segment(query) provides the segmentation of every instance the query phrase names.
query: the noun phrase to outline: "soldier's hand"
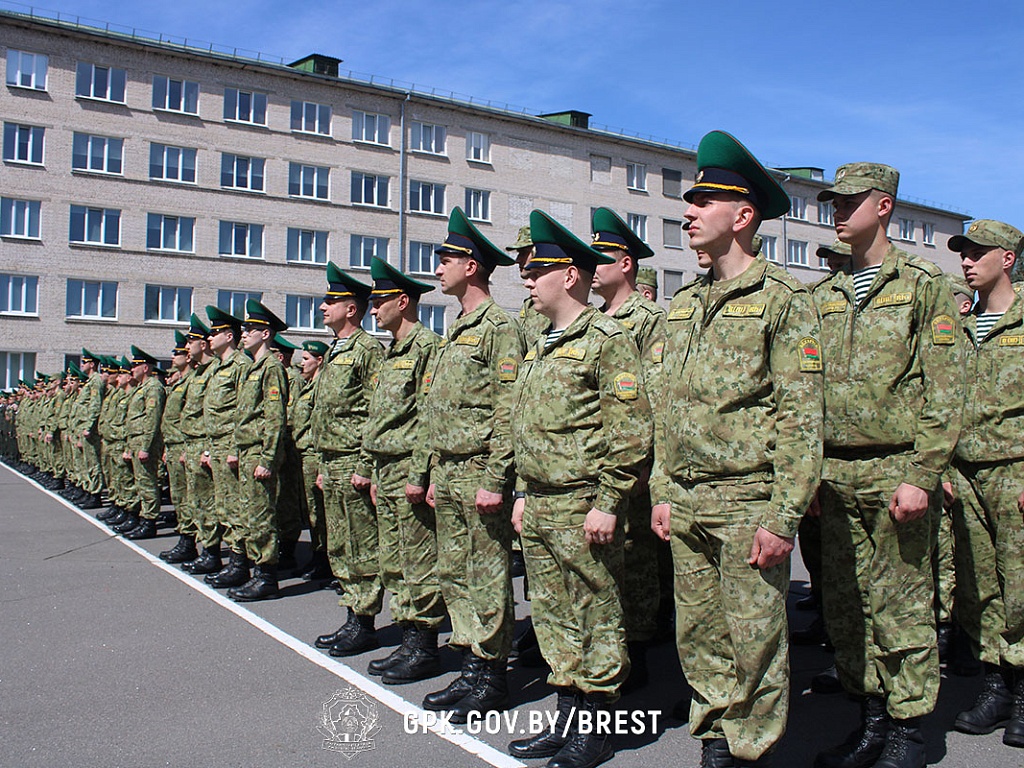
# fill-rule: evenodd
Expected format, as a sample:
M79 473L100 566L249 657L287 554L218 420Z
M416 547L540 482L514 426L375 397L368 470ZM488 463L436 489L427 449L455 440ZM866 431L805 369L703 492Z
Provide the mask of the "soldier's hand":
M129 463L132 459L132 455L130 451L124 451L122 455L123 462L124 461Z
M476 509L479 514L494 514L500 511L503 500L503 494L492 492L480 487L477 491L475 501Z
M268 479L273 475L272 470L261 465L257 465L254 470L253 475L255 479L260 480L264 480Z
M612 542L614 537L617 523L617 516L605 513L593 507L587 514L584 523L585 540L590 544L608 544Z
M921 518L926 512L928 508L929 498L928 492L916 486L903 482L896 490L890 502L889 509L892 518L898 523L909 522Z
M210 456L209 452L203 452L200 457L200 465L206 468L211 468L211 463Z
M323 475L318 473L315 483L316 487L323 491L324 479ZM355 485L355 476L353 475L352 483Z
M426 489L421 486L409 484L407 483L405 487L405 495L410 504L416 504L424 503L426 496Z
M794 537L781 537L763 528L759 527L756 532L748 561L749 565L761 569L771 568L784 562L794 548Z
M138 458L141 462L147 462L149 459L149 452L142 450L137 452Z
M374 506L377 506L377 484L371 483L369 490L371 501Z
M436 492L436 483L431 483L427 489L425 501L432 509L436 508L435 496Z
M234 455L228 455L226 458L226 463L232 470L237 470L239 462L238 456Z
M356 490L365 491L369 489L371 485L371 481L370 478L364 477L354 472L351 477L351 483Z
M672 518L672 504L655 504L651 509L651 529L657 537L663 541L669 541L672 537L672 528L669 522Z
M1022 492L1018 499L1018 508L1024 515L1024 492Z
M90 436L92 430L86 429L82 431L82 437L87 438Z
M178 461L183 465L187 465L187 457L185 452L182 452L179 457Z
M166 449L165 449L162 454L161 458L161 462L165 464L166 464L167 460L167 453Z
M819 495L815 493L806 512L807 516L820 519L822 512Z
M514 501L511 519L514 529L517 534L521 534L522 530L523 517L525 509L526 499L524 498L516 498ZM1022 494L1022 499L1024 499L1024 494Z
M956 500L956 496L951 482L947 481L942 483L944 509L951 509Z

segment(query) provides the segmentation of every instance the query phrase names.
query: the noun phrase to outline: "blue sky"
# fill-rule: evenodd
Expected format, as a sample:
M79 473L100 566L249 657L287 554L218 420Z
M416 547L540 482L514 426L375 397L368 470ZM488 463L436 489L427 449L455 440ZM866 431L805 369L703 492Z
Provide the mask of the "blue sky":
M265 52L291 61L313 51L344 59L343 68L528 108L533 113L577 109L592 113L594 123L693 145L710 129L732 131L765 163L776 166L818 166L829 176L845 161L872 160L893 164L902 172L900 195L959 210L975 217L1000 219L1024 228L1021 174L1024 169L1024 64L1020 52L1024 4L1004 2L888 2L849 0L843 3L662 0L520 0L503 3L492 0L387 0L284 3L267 0L179 0L163 3L114 0L43 0L38 7L157 32ZM7 0L0 0L0 8L18 8Z

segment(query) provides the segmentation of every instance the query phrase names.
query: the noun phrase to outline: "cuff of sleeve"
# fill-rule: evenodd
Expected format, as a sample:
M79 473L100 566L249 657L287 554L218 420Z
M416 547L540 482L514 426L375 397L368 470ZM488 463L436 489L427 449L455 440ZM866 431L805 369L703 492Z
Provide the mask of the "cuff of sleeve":
M503 493L506 486L505 478L497 479L489 473L485 473L481 479L481 488L489 492L496 493Z
M796 535L801 515L795 515L778 510L770 510L762 519L759 524L760 527L778 536L786 538L792 538Z
M942 473L927 469L915 463L912 462L904 479L905 482L918 487L930 493L939 485L942 479Z
M418 472L411 472L407 480L408 484L426 489L429 485L429 472L424 473Z
M620 511L624 501L621 495L611 493L607 491L599 491L599 492L593 504L594 508L606 513L620 516Z

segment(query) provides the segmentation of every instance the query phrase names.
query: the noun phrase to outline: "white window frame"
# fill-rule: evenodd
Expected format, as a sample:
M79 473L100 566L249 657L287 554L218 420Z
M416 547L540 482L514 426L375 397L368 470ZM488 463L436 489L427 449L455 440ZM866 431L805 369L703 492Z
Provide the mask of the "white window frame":
M150 212L147 216L146 245L147 250L184 253L195 253L195 217L156 213ZM152 245L150 236L156 231L159 235L159 245Z
M4 121L3 126L3 162L8 163L37 166L42 167L45 163L45 127ZM8 149L13 150L9 155Z
M120 68L100 66L89 62L79 61L76 67L76 79L75 92L76 98L87 99L120 104L126 103L127 78L126 70ZM105 73L100 80L99 72ZM82 83L86 78L88 83ZM87 84L87 88L82 87Z
M188 324L193 310L194 289L190 287L146 284L144 290L144 299L143 316L146 323L175 325L179 326ZM155 297L156 303L156 317L150 316L151 302ZM172 302L171 306L164 306L168 302ZM187 307L183 302L184 297L187 301ZM167 313L172 316L166 318Z
M446 184L416 180L410 180L409 211L419 213L437 215L447 215L446 200Z
M439 244L420 241L410 241L409 246L409 254L408 261L410 274L431 275L435 275L435 271L440 261L440 256L434 252L439 246ZM423 269L424 259L431 265L427 271Z
M330 233L326 230L317 230L309 228L289 227L287 233L286 262L293 264L325 265L330 259Z
M248 291L225 289L218 289L216 306L220 309L239 318L244 317L245 311L245 306L248 300L252 299L258 301L262 301L263 292L257 291Z
M285 321L291 330L300 330L309 332L325 330L322 314L319 309L322 297L309 295L286 294L285 307Z
M413 121L410 130L410 152L441 156L447 156L446 142L447 136L447 128L443 125Z
M390 208L390 177L357 171L352 171L351 178L351 204L356 205L383 208Z
M791 206L788 215L790 219L806 221L806 198L798 195L790 195Z
M48 65L48 55L12 49L7 50L6 84L10 87L42 91L47 91Z
M0 388L7 389L17 389L20 380L33 381L35 376L36 366L36 352L29 352L0 351Z
M648 216L644 214L632 213L627 213L627 225L642 241L647 242L647 234Z
M123 176L124 156L124 139L116 137L110 137L78 132L73 133L72 170L76 172ZM85 165L75 165L79 157L84 157ZM101 167L94 167L93 163L97 160L101 163ZM83 151L79 151L80 147L84 142ZM111 165L116 161L116 168ZM110 151L113 146L115 151Z
M153 91L152 106L155 111L163 111L198 116L199 112L200 84L195 81L181 80L162 75L153 75Z
M380 338L385 338L389 336L388 332L378 326L375 315L371 312L367 311L362 319L361 326L365 331L374 336Z
M317 166L291 162L289 166L289 196L299 198L315 200L330 200L330 168L326 166ZM326 176L326 183L322 184L324 195L318 194L321 187L321 176ZM312 194L303 193L308 181Z
M778 244L777 237L772 235L762 235L762 242L761 253L767 261L778 263Z
M118 283L114 281L99 281L74 278L67 278L66 285L65 310L65 317L71 319L79 319L113 321L118 320ZM93 314L86 314L87 292L95 286L97 312ZM113 290L113 314L105 314L103 307L108 302L105 294ZM77 314L70 310L71 297L76 294L78 295L79 310Z
M388 256L389 248L389 238L366 235L352 234L350 238L350 246L349 265L351 269L362 270L369 270L373 256L390 263ZM368 245L373 247L367 249Z
M922 222L922 242L924 245L935 246L935 224L931 222Z
M0 237L30 240L41 240L41 201L6 197L1 197L0 202Z
M634 191L647 191L647 167L645 163L629 162L626 165L627 188Z
M367 112L359 110L354 110L352 120L352 142L377 145L390 147L390 116L384 114Z
M439 305L420 303L417 308L418 319L426 328L443 337L446 333L447 327L445 308L443 305Z
M490 134L476 131L468 131L466 135L466 155L467 161L480 163L491 164L491 147Z
M662 276L662 280L664 287L666 297L671 297L680 289L685 282L685 272L678 270L674 270L664 269Z
M0 315L38 317L38 276L0 273Z
M311 135L326 136L332 136L332 125L333 111L331 106L315 102L308 102L294 99L291 103L291 115L290 124L292 132Z
M787 265L809 267L808 255L809 249L809 243L805 241L790 239L787 243Z
M266 162L264 158L240 155L224 152L222 156L221 171L221 188L263 193L265 192L265 166Z
M829 226L834 226L834 203L830 200L825 201L818 201L818 224Z
M900 217L898 221L898 236L901 241L908 242L914 242L915 223L914 219Z
M490 191L472 188L466 188L465 195L465 211L468 218L476 221L491 222Z
M150 146L149 179L184 184L196 184L198 159L196 149L152 142ZM187 158L191 158L191 178L187 178ZM175 167L170 161L176 159L177 177L170 175L170 171ZM159 176L153 174L154 165L159 165L163 174ZM159 163L155 162L154 157L155 153L160 155Z
M102 208L91 206L71 204L69 220L69 243L73 244L104 247L120 247L121 239L120 235L121 209ZM75 220L78 215L82 217L82 239L78 240L74 239ZM97 227L99 228L99 239L91 238L91 234ZM111 235L109 231L113 225L114 231Z
M267 120L268 95L262 92L230 87L225 87L224 96L224 113L223 118L227 122L261 126L267 126ZM248 107L243 110L243 100L248 99Z
M257 260L263 259L263 253L264 225L252 223L220 220L218 230L218 251L220 256Z

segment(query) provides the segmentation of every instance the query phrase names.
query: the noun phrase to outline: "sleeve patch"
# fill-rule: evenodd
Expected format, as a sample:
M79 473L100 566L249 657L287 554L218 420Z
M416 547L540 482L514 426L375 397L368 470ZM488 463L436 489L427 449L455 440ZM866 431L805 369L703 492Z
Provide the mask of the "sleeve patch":
M267 399L273 401L277 401L281 399L280 388L273 386L268 389Z
M498 380L504 382L513 382L517 380L518 365L515 359L508 357L503 357L498 362Z
M154 398L149 398L146 400L146 404L147 408L155 408L156 404L156 399Z
M620 400L625 401L638 399L638 385L636 377L630 373L623 372L616 375L613 380L613 385L615 396Z
M931 324L933 345L953 345L955 341L955 324L953 318L948 315L938 315L933 319Z
M651 353L651 358L653 363L662 363L664 348L664 342L657 342L652 346Z
M812 337L805 337L800 340L799 349L799 367L801 372L818 372L822 370L822 364L820 346L817 340Z

